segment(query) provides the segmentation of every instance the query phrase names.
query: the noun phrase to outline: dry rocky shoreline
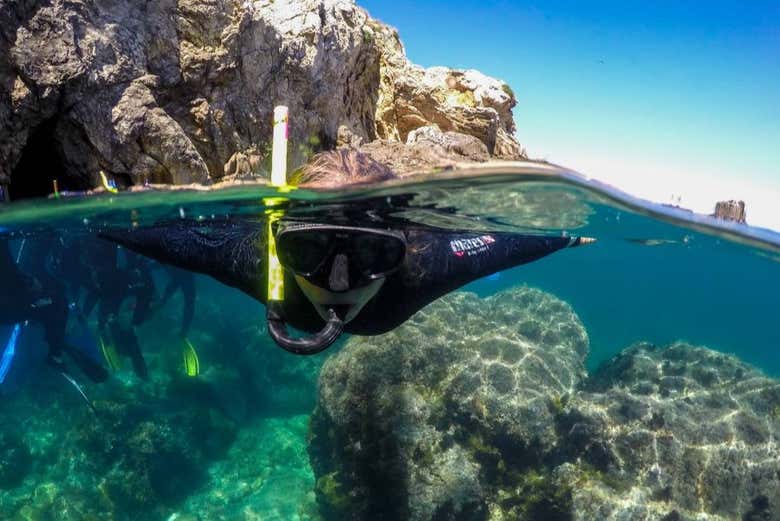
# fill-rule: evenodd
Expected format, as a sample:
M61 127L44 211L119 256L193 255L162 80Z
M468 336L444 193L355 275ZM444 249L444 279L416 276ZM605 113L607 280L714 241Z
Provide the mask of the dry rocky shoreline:
M273 106L285 103L291 110L290 136L292 165L300 164L315 151L341 146L357 147L403 172L450 165L457 161L524 158L523 149L513 136L515 96L508 84L476 72L436 67L424 69L408 61L396 30L372 18L352 0L242 1L167 0L146 5L130 0L86 0L42 2L2 0L0 6L0 185L6 185L12 198L50 194L53 179L57 179L61 190L86 190L100 185L98 171L103 170L123 185L209 183L268 174Z

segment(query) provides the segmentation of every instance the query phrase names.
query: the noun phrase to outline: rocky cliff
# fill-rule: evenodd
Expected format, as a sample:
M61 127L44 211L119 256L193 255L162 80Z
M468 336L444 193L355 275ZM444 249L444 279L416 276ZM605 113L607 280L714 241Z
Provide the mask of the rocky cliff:
M343 144L358 146L376 141L372 148L380 154L383 144L405 143L417 128L430 127L423 136L413 136L411 144L424 138L438 142L419 164L428 167L432 157L519 157L523 151L513 137L515 96L506 84L473 71L417 67L407 60L397 31L373 19L352 0L163 0L154 3L126 0L0 0L0 185L7 184L12 197L48 194L53 179L58 179L62 188L87 188L98 185L98 171L103 169L124 184L209 182L231 176L262 174L269 154L273 106L284 103L290 107L293 163L302 161L310 152Z

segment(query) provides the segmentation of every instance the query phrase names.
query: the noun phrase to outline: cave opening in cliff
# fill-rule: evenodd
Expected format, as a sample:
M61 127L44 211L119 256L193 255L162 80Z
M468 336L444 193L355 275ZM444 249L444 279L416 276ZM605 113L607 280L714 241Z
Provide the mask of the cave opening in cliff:
M69 188L62 183L66 180L66 173L61 157L60 149L55 136L55 130L57 126L57 118L52 118L39 125L30 136L24 148L20 160L10 175L9 195L12 200L16 200L37 197L45 197L53 192L53 181L57 179L60 190Z

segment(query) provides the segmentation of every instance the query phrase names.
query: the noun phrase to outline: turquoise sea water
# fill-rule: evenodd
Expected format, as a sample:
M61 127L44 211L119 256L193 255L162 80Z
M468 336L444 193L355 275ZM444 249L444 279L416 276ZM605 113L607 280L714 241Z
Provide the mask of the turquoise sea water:
M311 446L318 427L309 425L311 413L322 399L317 380L325 359L354 348L346 339L321 355L301 359L280 350L266 337L263 305L236 291L199 274L194 322L189 337L197 351L201 368L197 378L183 375L180 340L175 331L181 312L181 295L176 295L135 330L151 373L148 382L135 377L127 359L105 384L91 384L73 371L96 410L92 412L73 387L44 363L46 350L42 332L33 326L23 327L5 383L0 384L0 519L358 519L345 482L320 469L320 457ZM592 374L606 361L637 341L664 346L679 341L733 355L772 377L780 376L780 328L776 317L780 304L780 234L719 222L680 210L648 204L550 166L514 170L468 172L325 194L298 191L284 194L301 214L314 215L334 205L407 194L405 205L392 210L408 219L454 229L499 230L595 237L596 244L564 251L462 287L485 298L518 286L535 287L568 303L585 328L591 346L585 365ZM263 187L249 186L206 192L153 192L26 202L0 207L0 238L10 241L12 251L69 237L93 242L95 233L106 226L132 226L185 217L204 220L264 214L263 198L278 194ZM81 326L71 316L69 337L101 361L97 332L99 318L94 311ZM493 506L475 511L438 509L435 519L502 519ZM149 264L158 295L166 283L166 274ZM4 347L13 326L0 326L0 347ZM596 519L583 513L553 519ZM527 509L520 519L546 518ZM533 494L522 487L513 489L519 497ZM702 505L716 519L729 519ZM426 515L405 513L407 518L424 519ZM30 265L22 253L20 267Z

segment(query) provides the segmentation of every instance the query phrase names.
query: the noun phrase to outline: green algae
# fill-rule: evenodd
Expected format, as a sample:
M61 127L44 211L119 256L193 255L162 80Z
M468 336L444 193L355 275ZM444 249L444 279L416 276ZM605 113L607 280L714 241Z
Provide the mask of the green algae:
M555 395L550 399L549 405L552 413L557 416L564 414L565 410L571 396L567 393Z
M349 496L345 490L345 488L339 480L339 473L335 471L318 478L316 485L316 489L322 502L325 502L327 507L338 512L349 512L351 504Z
M577 486L583 486L590 483L599 483L605 486L615 492L621 493L626 492L631 489L631 484L627 479L623 478L616 473L603 471L587 463L580 463L578 467L578 476L576 480Z
M534 520L541 519L555 521L567 521L572 519L573 487L567 483L559 483L550 473L543 470L530 469L516 476L515 486L502 488L497 495L503 519L511 519Z

